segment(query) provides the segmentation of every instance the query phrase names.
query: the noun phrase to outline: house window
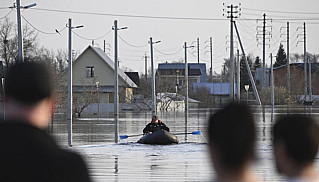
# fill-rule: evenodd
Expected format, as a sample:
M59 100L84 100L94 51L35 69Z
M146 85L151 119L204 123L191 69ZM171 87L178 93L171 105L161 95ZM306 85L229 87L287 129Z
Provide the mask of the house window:
M86 72L87 78L95 77L94 76L94 67L92 66L87 66L86 68Z

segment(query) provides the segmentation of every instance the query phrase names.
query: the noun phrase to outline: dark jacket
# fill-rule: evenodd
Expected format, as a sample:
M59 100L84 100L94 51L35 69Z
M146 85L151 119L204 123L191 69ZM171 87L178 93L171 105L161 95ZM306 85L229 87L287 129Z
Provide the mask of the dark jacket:
M155 132L161 130L165 130L169 132L169 128L161 121L159 119L159 122L157 124L153 123L151 123L147 124L145 128L144 127L143 132L144 134L150 132Z
M21 122L17 123L7 122L4 124L0 124L0 169L1 173L0 178L0 182L19 182L17 181L32 182L85 182L90 181L87 168L82 158L78 154L59 148L51 137L43 131L30 125Z

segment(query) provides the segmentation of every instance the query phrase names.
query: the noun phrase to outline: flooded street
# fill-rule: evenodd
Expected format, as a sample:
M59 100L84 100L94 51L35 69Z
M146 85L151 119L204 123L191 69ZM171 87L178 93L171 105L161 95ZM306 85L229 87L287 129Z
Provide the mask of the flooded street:
M214 172L207 154L206 142L206 125L208 117L210 113L216 111L216 109L211 110L190 110L186 122L184 112L158 112L159 118L165 122L170 129L172 133L190 132L200 130L202 131L202 135L198 136L194 135L178 135L180 143L176 145L169 145L165 146L137 144L136 142L140 137L130 137L124 140L121 140L119 144L114 144L114 125L111 112L107 118L103 117L99 118L82 118L73 122L73 147L70 149L81 153L85 158L88 164L91 175L94 181L211 181L214 177ZM274 164L274 159L272 153L271 135L272 119L271 108L267 108L257 107L255 112L257 131L257 158L254 164L253 169L264 181L280 181L284 179L277 174ZM124 112L120 114L120 135L129 135L140 134L145 126L150 120L151 116L150 112L137 113L135 112ZM56 115L54 122L51 126L51 130L59 144L67 148L67 131L64 116L60 115ZM319 108L312 109L276 107L273 116L274 121L279 116L289 113L308 113L319 119ZM316 165L319 166L318 158Z

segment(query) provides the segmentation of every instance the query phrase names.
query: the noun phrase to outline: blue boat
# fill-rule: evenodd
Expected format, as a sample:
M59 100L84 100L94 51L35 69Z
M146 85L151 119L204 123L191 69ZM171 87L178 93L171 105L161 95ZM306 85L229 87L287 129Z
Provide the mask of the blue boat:
M136 142L138 143L145 144L162 145L177 144L179 141L177 137L177 136L164 130L160 130L160 131L155 132L151 134L147 134L145 135Z

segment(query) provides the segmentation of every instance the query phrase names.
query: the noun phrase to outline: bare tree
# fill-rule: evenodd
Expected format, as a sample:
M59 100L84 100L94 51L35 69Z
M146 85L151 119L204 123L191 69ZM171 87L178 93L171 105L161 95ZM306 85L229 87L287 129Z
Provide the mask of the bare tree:
M1 48L0 53L5 62L5 65L8 67L17 60L18 46L18 39L17 30L13 23L7 18L0 24L0 46ZM34 29L30 29L26 24L23 29L23 42L24 54L25 60L32 60L36 54L38 46L37 34Z
M73 96L73 111L75 115L76 116L80 118L82 113L83 113L84 109L88 107L89 105L93 103L97 103L97 95L96 82L96 78L94 78L91 84L86 86L85 84L84 86L84 81L81 82L83 82L81 90L79 93L74 93Z

